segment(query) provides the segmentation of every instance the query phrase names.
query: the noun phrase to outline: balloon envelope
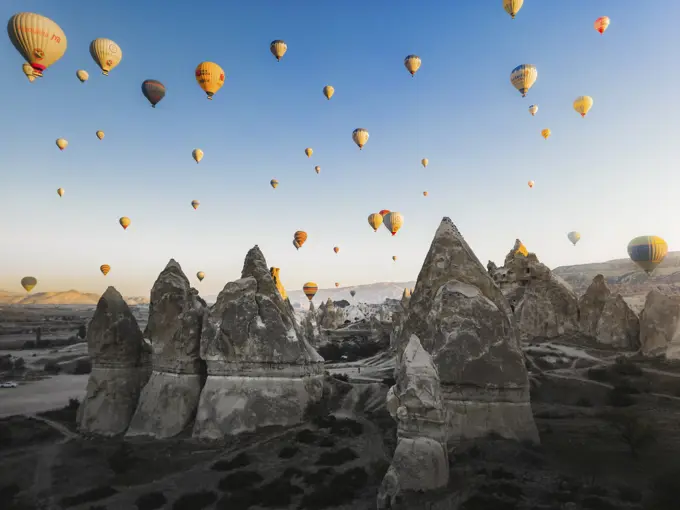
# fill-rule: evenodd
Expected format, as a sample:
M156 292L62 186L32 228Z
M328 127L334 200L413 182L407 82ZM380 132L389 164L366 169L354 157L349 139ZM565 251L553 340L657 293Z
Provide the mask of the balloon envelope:
M287 50L287 44L282 40L275 40L270 43L270 50L272 54L276 57L277 61L280 61L282 57L283 57Z
M211 62L201 62L195 70L195 74L196 80L199 85L206 93L208 99L212 100L215 93L224 85L225 79L225 74L223 69L218 64Z
M530 105L529 110L532 116L535 116L539 108L538 105Z
M191 204L194 209L196 210L200 204L201 203L197 200L192 200Z
M394 236L403 225L404 219L402 214L398 212L392 211L386 215L383 219L384 224L391 233Z
M204 279L205 275L206 274L202 271L198 271L196 275L199 281L202 281Z
M270 182L270 185L275 189L279 184L278 180L274 179L273 178Z
M100 270L105 277L108 273L109 273L111 268L110 265L106 264L104 264L100 266Z
M131 222L130 218L126 217L121 217L119 220L120 225L125 229L131 224Z
M294 240L300 248L304 243L305 243L308 237L307 233L303 231L296 231L294 235Z
M535 65L529 64L522 64L512 70L510 78L511 84L525 97L530 88L533 86L537 79L537 69Z
M328 85L323 88L323 93L325 97L329 100L330 100L334 93L334 87Z
M406 68L413 77L420 67L422 62L420 58L416 55L407 55L404 60L404 64Z
M572 231L567 234L567 236L571 243L575 246L578 241L579 241L581 237L581 233L574 231Z
M24 289L28 292L29 292L36 286L38 282L36 278L31 276L28 276L21 279L21 284Z
M141 87L143 95L144 95L154 108L165 96L166 92L166 88L162 83L156 80L148 79L143 82Z
M584 118L593 105L593 98L589 96L580 96L574 100L573 106L574 110L579 113Z
M541 136L543 136L546 140L549 138L551 134L551 130L546 128L541 131Z
M383 222L383 216L379 213L373 213L368 216L368 221L369 225L373 228L376 233L378 229Z
M66 139L60 138L55 141L58 148L63 151L68 145L68 141Z
M596 21L595 20L594 25L595 30L601 34L605 33L604 32L608 27L610 23L610 19L606 16L604 16L597 18Z
M312 282L308 282L304 284L303 289L304 294L305 294L309 301L311 301L318 290L318 286L316 283Z
M35 77L43 77L43 71L59 60L64 54L67 48L67 39L62 29L53 20L41 15L27 12L23 12L14 15L9 19L7 27L8 35L14 47L33 68Z
M367 130L363 128L358 128L353 131L352 136L353 141L357 144L360 149L360 151L367 142L369 138L369 134Z
M516 15L521 8L524 0L503 0L503 7L506 12L510 15L513 20Z
M658 236L650 235L636 237L628 243L627 249L630 259L646 272L649 274L663 261L668 251L668 246L665 240Z
M83 83L89 79L89 74L87 71L83 70L78 70L76 73L77 78Z
M122 60L122 50L113 40L105 38L99 38L92 41L89 48L90 53L93 59L101 69L103 75L107 76L111 70L115 68Z
M105 134L103 131L99 130L100 131L96 131L96 135L100 141L101 140L104 138Z
M62 197L65 191L63 188L58 188L57 192L60 197Z
M204 154L202 150L200 149L194 149L192 152L192 156L196 163L200 163L200 162L203 158Z

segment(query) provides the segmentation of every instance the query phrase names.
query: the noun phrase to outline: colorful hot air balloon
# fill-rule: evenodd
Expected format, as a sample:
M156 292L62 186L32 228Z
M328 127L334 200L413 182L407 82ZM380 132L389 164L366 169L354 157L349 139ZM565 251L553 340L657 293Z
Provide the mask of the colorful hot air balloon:
M541 131L541 136L545 139L547 140L551 135L551 130L546 128Z
M303 287L303 291L306 296L310 302L311 302L318 290L318 286L316 283L312 282L306 282Z
M68 142L66 139L60 138L56 140L56 144L58 148L62 151L68 146Z
M122 50L115 42L110 39L104 38L99 38L92 41L90 44L89 50L92 57L97 64L101 69L103 75L108 76L109 72L115 68L122 61Z
M279 184L279 181L275 179L272 179L270 182L271 187L275 189Z
M225 80L225 74L223 69L218 64L211 62L202 62L195 68L195 75L198 85L206 92L208 100L212 100L215 93L217 93L224 84Z
M356 294L356 291L355 290L351 290L350 293L350 294L353 298Z
M31 65L27 63L23 63L22 70L26 76L28 80L32 83L36 78L35 74L34 76L34 71Z
M82 83L86 82L89 78L89 74L87 71L83 70L78 70L76 73L77 78L79 79L81 83Z
M333 251L337 254L339 252L340 248L336 246L336 247L333 248Z
M386 215L383 219L384 225L391 233L393 237L403 225L404 219L402 213L392 211Z
M196 275L199 281L203 281L204 277L205 277L205 273L202 271L198 271Z
M404 64L406 68L413 77L420 67L422 63L420 57L412 54L407 56L404 60Z
M315 166L315 171L318 175L319 174L321 169L320 166Z
M340 283L339 285L339 282L335 282L335 286L336 288L339 287Z
M58 188L57 192L60 197L62 197L64 195L65 191L62 187Z
M119 220L120 225L122 226L124 230L131 224L131 222L130 218L123 216L125 217L121 217Z
M538 105L530 105L529 110L532 116L535 116L539 108Z
M202 150L200 149L194 149L192 152L192 156L194 160L195 160L198 165L203 158L204 154Z
M297 251L298 249L299 251L300 246L298 242L294 239L292 240L293 244Z
M24 289L28 292L29 292L36 286L38 282L36 278L31 276L28 276L21 279L21 284Z
M142 83L141 88L143 94L150 103L153 108L165 97L166 93L166 89L164 85L160 82L156 80L151 79L147 79Z
M311 157L313 153L313 149L308 147L308 148L305 149L305 153L308 158L310 158Z
M379 211L379 214L384 218L385 215L391 212L390 210L384 209Z
M325 97L329 100L330 100L334 93L334 87L330 86L331 85L326 85L323 89L323 93Z
M567 234L568 240L575 246L580 239L581 238L581 234L580 233L575 231L572 231Z
M421 161L422 166L425 168L428 166L429 160L427 158L423 158Z
M395 261L397 260L397 256L392 256L392 260Z
M280 61L282 57L283 57L287 50L287 44L282 40L275 40L270 43L270 50L272 54L276 57L277 61Z
M423 196L427 197L428 196L428 192L427 191L423 191Z
M510 78L511 84L525 97L530 88L533 86L537 79L537 69L535 65L529 64L522 64L512 70Z
M104 138L105 134L103 131L99 130L95 133L98 139L101 140Z
M368 223L374 230L376 233L379 227L383 222L383 216L379 213L373 213L368 216Z
M528 256L528 251L523 243L520 242L518 247L515 251L516 256L517 254L525 256L525 257Z
M668 251L668 246L665 240L660 237L651 235L641 236L635 238L629 242L627 249L630 259L634 262L648 274L651 274L654 270L664 259Z
M503 0L503 7L506 12L510 15L514 20L516 15L521 8L524 0Z
M100 266L100 270L105 277L108 273L109 273L111 268L110 265L106 264L104 264Z
M594 26L595 30L601 34L603 34L608 27L610 23L610 19L606 16L602 16L602 17L597 18L594 23Z
M15 48L30 65L34 71L33 75L37 77L43 77L43 71L59 60L64 54L67 48L67 39L63 31L55 22L48 18L34 13L22 12L12 16L8 22L7 29L10 40Z
M533 188L535 183L533 182L535 181L532 180L528 181L528 186L531 188Z
M303 246L303 245L306 241L308 237L307 233L303 231L296 231L294 235L294 240L297 245L298 245L298 249Z
M580 96L575 99L573 105L573 109L577 112L584 118L593 105L593 101L592 97L588 96Z
M363 128L358 128L353 131L352 136L353 141L357 144L360 149L360 151L367 142L369 138L369 134L367 130Z
M197 209L200 204L201 203L197 200L192 200L191 204L195 211Z

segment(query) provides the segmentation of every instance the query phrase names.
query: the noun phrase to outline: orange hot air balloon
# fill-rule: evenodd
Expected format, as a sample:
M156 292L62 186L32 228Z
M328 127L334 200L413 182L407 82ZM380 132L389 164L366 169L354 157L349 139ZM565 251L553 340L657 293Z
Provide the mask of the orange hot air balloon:
M333 251L337 254L339 252L340 248L336 246L336 247L333 248Z
M109 272L111 268L110 265L106 264L104 264L100 266L100 270L105 277Z
M125 229L131 224L131 220L127 217L121 217L119 220L120 225Z
M306 282L303 287L303 291L306 296L310 302L311 302L318 290L318 286L316 283L312 282Z
M383 216L379 213L373 213L368 216L368 222L370 226L374 229L374 232L377 232L378 228L382 225L383 221Z
M191 204L194 209L196 210L200 204L201 203L197 200L192 200Z
M336 288L339 287L340 283L339 285L339 282L335 282L335 286Z
M428 192L426 191L424 191L423 194L423 196L426 196L424 197L428 196Z
M393 261L396 261L397 260L397 256L392 256Z
M385 215L390 213L392 211L385 209L379 211L379 214L384 218Z
M296 248L302 247L303 245L306 241L308 237L307 233L303 231L296 231L294 235L294 241L297 245Z
M604 32L608 27L610 23L610 19L606 16L602 16L602 17L597 18L594 23L594 27L596 31L600 33L602 35Z
M319 174L321 169L320 166L315 166L315 171L318 175Z
M535 181L532 180L528 181L528 186L531 188L535 187L534 186L534 182Z

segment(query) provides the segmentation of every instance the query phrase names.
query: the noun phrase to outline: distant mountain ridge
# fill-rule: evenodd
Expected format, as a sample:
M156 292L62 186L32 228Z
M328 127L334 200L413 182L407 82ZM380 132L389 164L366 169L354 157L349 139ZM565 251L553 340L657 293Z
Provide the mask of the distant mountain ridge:
M0 304L31 305L96 305L100 298L100 294L90 293L83 293L76 290L72 290L56 292L38 292L30 294L0 290ZM130 305L148 304L150 299L143 297L124 297L125 301Z

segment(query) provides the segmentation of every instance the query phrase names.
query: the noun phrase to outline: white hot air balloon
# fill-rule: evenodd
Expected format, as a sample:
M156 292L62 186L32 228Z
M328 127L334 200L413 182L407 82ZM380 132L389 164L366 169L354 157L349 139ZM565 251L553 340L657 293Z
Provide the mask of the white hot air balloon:
M537 113L539 108L538 105L530 105L529 109L529 113L533 116Z

